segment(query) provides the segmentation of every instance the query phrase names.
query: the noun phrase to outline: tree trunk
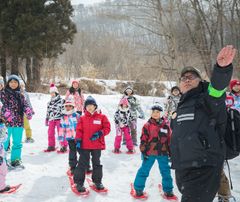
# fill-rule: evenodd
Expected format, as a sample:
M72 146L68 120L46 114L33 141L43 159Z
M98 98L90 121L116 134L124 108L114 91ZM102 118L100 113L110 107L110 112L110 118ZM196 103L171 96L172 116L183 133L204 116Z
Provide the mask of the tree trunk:
M32 83L31 81L32 85L31 86L33 91L36 91L38 87L40 84L40 71L41 63L41 59L36 57L33 57L32 66Z
M31 87L32 83L31 83L33 79L32 78L32 72L31 63L31 59L32 58L28 57L26 59L26 67L25 65L26 69L27 79L26 88L27 90L31 90Z
M19 74L18 63L18 56L15 54L13 54L11 64L11 74L19 75L17 74Z
M4 79L5 83L6 81L6 57L5 53L2 53L1 55L0 62L1 70L1 74Z

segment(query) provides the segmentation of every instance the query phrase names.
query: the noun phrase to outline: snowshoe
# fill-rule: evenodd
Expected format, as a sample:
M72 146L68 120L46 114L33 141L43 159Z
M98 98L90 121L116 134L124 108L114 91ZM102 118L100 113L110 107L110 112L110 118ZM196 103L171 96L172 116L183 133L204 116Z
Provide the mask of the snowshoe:
M12 161L9 165L7 162L8 169L9 171L16 170L20 170L25 169L24 165L23 165L21 160L14 160L16 161Z
M56 147L50 146L46 149L42 151L49 153L47 152L54 152L57 148L58 147Z
M19 188L22 184L18 184L20 185L12 186L7 186L2 190L0 190L0 194L8 194L15 193Z
M135 154L136 152L134 149L130 150L130 149L125 153L128 154Z
M162 197L163 198L167 200L172 201L178 202L179 201L177 196L172 193L174 192L163 192L162 187L162 185L160 184L157 186L159 187L159 191Z
M135 190L133 184L133 183L130 184L131 188L130 194L133 198L137 199L146 200L148 197L147 193L142 191L143 190Z
M118 154L119 154L121 153L120 149L115 149L114 148L113 153Z
M104 187L102 183L93 183L91 179L87 178L87 182L88 182L90 188L96 192L99 193L107 193L108 191L108 189Z
M67 147L61 147L60 150L57 150L58 155L59 154L63 154L68 152Z

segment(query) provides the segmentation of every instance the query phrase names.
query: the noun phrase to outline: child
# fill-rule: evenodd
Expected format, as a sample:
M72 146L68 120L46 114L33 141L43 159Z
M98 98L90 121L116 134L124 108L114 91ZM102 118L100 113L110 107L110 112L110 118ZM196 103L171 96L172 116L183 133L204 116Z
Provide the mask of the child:
M165 119L161 118L161 114L160 114L163 110L161 106L157 103L151 107L152 112L151 117L145 125L143 126L141 138L140 151L141 151L143 160L141 168L138 171L134 183L134 188L136 191L136 196L140 197L143 195L143 191L145 187L145 183L152 167L156 159L158 161L159 169L162 176L162 184L165 197L173 197L174 195L172 191L173 189L173 184L170 170L169 161L169 146L171 131Z
M74 182L79 193L80 192L85 192L86 190L84 186L85 176L85 171L89 165L90 153L92 157L93 172L92 173L92 180L96 187L96 189L101 190L105 189L102 183L102 178L103 174L102 169L102 165L100 164L101 150L105 150L105 136L109 134L110 130L110 123L107 117L100 112L97 108L98 106L95 100L92 96L88 96L84 104L85 114L82 116L80 118L77 125L76 136L76 143L80 156L79 161L77 167L74 172Z
M1 99L3 105L1 113L2 116L6 122L7 127L8 131L8 137L4 144L4 147L5 151L6 151L9 145L11 135L12 136L12 140L11 161L11 166L14 167L21 167L23 168L21 160L22 144L23 122L23 118L25 113L27 118L27 119L31 119L33 113L32 110L29 105L24 96L21 94L20 89L19 77L15 75L10 75L7 82L6 86L4 90L0 92L0 101Z
M2 76L0 76L0 90L1 92L4 88L4 80Z
M50 85L50 89L51 99L49 103L48 101L47 110L46 120L45 122L48 127L48 147L46 150L46 152L50 152L55 151L55 128L57 128L58 133L59 131L60 123L60 119L61 119L64 101L59 94L57 87L53 84Z
M178 86L175 86L171 88L171 95L168 97L167 102L165 106L165 112L166 118L167 116L170 121L172 115L176 110L177 106L181 96L181 94L180 90Z
M116 130L116 135L114 144L115 150L114 148L114 153L120 153L120 148L122 137L123 134L124 136L126 141L126 145L129 151L129 153L133 153L133 144L130 132L130 127L129 127L132 117L131 118L131 113L129 108L129 104L127 98L122 98L120 101L118 109L115 113L114 120L115 118Z
M10 190L10 186L9 186L5 184L5 180L7 172L7 165L6 165L4 152L3 143L6 141L7 137L7 131L6 127L2 118L0 118L0 193L2 193L6 192ZM2 104L0 101L0 109L1 111Z
M231 91L230 94L233 98L234 99L234 103L232 107L231 105L231 107L238 110L239 112L240 110L240 81L238 80L231 80L230 85L230 87L229 85Z
M83 110L84 98L83 94L82 93L80 88L79 83L77 80L73 80L72 82L72 86L69 89L66 94L65 99L66 100L70 97L68 96L73 96L74 100L75 108L76 108L76 112L80 114L81 115Z
M135 96L133 95L134 93L133 89L129 86L124 91L125 96L128 100L130 107L130 111L133 118L132 119L130 123L131 134L133 142L134 145L137 146L137 118L144 119L144 113L141 107L139 102ZM139 112L140 113L139 118L137 112ZM125 144L125 138L123 141L123 144Z
M66 100L64 104L63 116L62 116L60 121L59 138L61 147L60 151L64 153L65 152L67 151L67 145L69 145L69 150L70 148L69 155L69 164L72 174L77 164L77 152L75 140L76 131L77 121L78 120L80 116L76 112L74 109L74 101L70 99L68 100Z
M24 116L24 126L26 138L25 142L28 143L33 143L34 141L34 139L32 137L32 131L30 125L30 123L25 114ZM30 100L29 95L26 91L25 88L25 84L23 80L21 78L20 80L20 85L21 91L29 105L32 111L33 111L33 110Z

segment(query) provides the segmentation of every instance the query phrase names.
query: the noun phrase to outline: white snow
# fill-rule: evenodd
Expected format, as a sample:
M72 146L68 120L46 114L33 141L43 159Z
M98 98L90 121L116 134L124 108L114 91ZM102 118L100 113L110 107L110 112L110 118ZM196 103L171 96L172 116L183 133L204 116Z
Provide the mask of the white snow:
M96 194L93 190L87 198L82 198L77 196L71 191L66 173L68 166L68 154L46 153L42 152L47 146L47 128L45 124L46 107L50 97L49 95L39 94L30 94L31 100L36 114L31 121L31 125L35 144L23 143L23 149L22 160L26 168L21 171L12 171L7 174L7 184L14 185L22 183L22 187L15 194L3 195L0 196L0 202L59 202L63 201L70 202L75 201L98 202L122 202L137 201L130 196L130 184L134 179L137 171L141 164L141 161L139 149L137 148L137 153L133 155L128 155L124 153L117 155L112 153L115 135L115 129L113 121L113 115L115 111L121 95L93 95L97 102L103 113L107 115L111 122L112 127L112 131L106 138L106 142L107 148L102 153L101 161L103 166L103 183L109 190L107 195ZM158 184L161 180L156 161L147 180L145 191L150 195L148 201L153 202L164 202L158 191ZM240 158L236 158L230 161L231 170L233 185L233 194L240 202ZM163 103L164 99L155 97L139 97L143 109L146 113L146 120L138 120L138 135L140 135L142 126L149 117L149 106L156 101ZM174 191L180 198L180 195L175 184ZM122 151L126 151L126 147L121 147ZM174 173L172 170L172 175L174 179ZM26 138L24 134L23 140Z

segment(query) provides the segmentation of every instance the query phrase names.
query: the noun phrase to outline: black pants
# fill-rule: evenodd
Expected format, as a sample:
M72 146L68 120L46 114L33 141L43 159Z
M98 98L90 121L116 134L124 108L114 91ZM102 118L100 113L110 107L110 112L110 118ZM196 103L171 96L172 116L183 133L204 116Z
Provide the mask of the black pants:
M207 166L199 168L194 168L182 170L176 170L175 172L177 185L179 190L182 194L182 197L181 202L212 202L219 188L220 183L220 179L223 165L221 163L221 165L214 167Z
M102 165L100 164L101 150L87 150L79 149L80 155L77 167L74 172L74 183L76 184L83 185L85 180L85 170L88 168L90 159L90 153L92 157L92 164L93 168L92 177L92 181L95 183L101 183L102 179L102 174L103 176L102 169Z
M70 168L75 168L77 165L77 150L75 140L68 140L69 150L69 164Z

